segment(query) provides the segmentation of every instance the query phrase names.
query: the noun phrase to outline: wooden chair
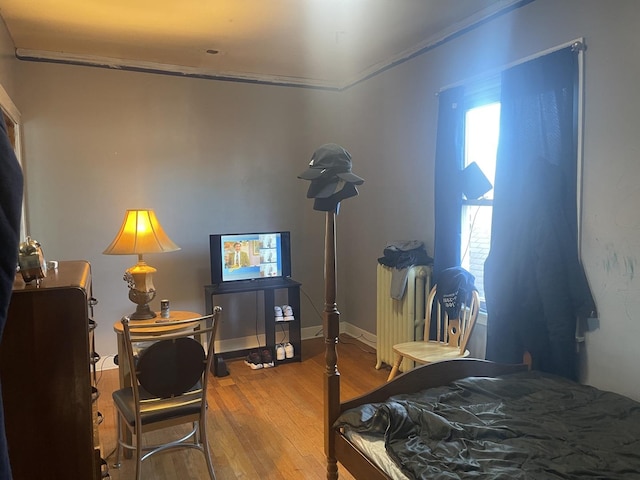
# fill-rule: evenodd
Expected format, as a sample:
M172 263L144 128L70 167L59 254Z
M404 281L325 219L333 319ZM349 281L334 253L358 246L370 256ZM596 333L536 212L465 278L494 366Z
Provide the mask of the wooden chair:
M396 357L387 381L393 379L397 374L404 358L408 359L420 364L425 364L437 361L460 357L466 357L470 354L466 348L477 318L479 307L479 298L476 290L472 291L470 306L463 302L458 319L449 319L444 307L436 299L437 285L433 286L427 298L425 326L424 331L424 340L401 343L393 346L393 350ZM435 317L437 334L436 340L429 340L430 327L433 313Z
M142 462L152 455L172 449L185 448L197 449L204 454L211 480L216 480L207 438L206 419L207 404L206 400L207 382L213 356L213 346L221 309L216 306L213 314L197 318L163 323L160 318L157 323L149 322L138 324L125 316L122 320L125 347L131 369L131 386L113 392L114 404L119 415L118 428L118 442L115 465L119 467L120 457L123 448L136 451L136 480L140 480ZM186 423L191 423L191 432L179 439L172 439L160 445L143 445L143 433ZM123 425L132 432L132 442L128 443L124 438ZM168 327L159 331L161 324Z

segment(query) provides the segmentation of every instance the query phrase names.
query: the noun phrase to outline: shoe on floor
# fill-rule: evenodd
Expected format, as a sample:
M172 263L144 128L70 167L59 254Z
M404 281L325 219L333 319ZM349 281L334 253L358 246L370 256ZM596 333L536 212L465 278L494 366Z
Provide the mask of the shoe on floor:
M271 353L269 349L265 349L261 351L261 356L262 364L264 368L269 368L274 366L274 362Z
M292 344L288 342L285 345L284 350L285 348L285 356L288 360L289 359L294 357L294 348Z
M292 307L288 305L284 305L282 308L283 314L283 320L286 321L291 321L295 320L295 318L293 312Z
M249 366L250 368L255 370L263 368L263 364L262 359L260 354L256 352L251 352L247 357L245 361L245 364Z
M274 309L275 317L275 321L278 322L284 321L282 307L278 306L275 306Z
M285 349L283 344L280 344L276 345L276 359L279 361L281 361L285 359Z

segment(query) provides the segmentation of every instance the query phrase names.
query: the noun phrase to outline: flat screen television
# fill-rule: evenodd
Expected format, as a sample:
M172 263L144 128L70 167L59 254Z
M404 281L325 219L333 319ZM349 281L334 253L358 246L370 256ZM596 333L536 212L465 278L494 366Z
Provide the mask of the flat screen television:
M290 231L275 232L216 234L210 235L210 250L211 278L212 284L220 284L228 282L247 281L259 281L267 279L286 278L291 276Z

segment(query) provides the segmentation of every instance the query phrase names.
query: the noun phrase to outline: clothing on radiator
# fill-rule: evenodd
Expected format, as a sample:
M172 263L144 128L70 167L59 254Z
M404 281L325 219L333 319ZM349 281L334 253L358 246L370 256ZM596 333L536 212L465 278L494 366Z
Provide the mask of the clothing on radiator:
M378 263L393 268L390 292L390 296L397 300L401 300L404 296L406 290L408 271L409 267L416 265L428 265L433 263L433 259L428 255L422 241L414 240L404 240L388 243L383 252L383 257L378 258Z

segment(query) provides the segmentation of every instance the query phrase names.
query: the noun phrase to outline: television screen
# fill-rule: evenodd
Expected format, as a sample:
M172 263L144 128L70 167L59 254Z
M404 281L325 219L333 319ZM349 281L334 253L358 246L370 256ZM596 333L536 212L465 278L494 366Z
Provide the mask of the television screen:
M245 280L257 280L291 276L290 248L290 232L265 232L263 233L242 233L210 235L211 280L213 284Z

